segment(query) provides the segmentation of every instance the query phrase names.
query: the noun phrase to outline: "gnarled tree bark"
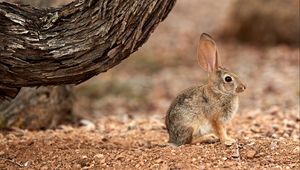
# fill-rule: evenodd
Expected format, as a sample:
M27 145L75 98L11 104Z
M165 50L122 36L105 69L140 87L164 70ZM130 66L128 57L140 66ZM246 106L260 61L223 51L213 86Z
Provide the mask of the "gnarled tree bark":
M31 100L35 97L43 96L41 102L34 102L27 108L35 107L39 104L46 106L45 103L52 101L54 104L63 99L71 101L70 96L56 97L56 101L53 101L51 97L45 98L45 87L36 91L32 89L26 90L10 103L3 104L3 100L10 100L14 98L22 87L29 87L51 85L78 84L102 72L104 72L118 64L124 59L137 50L147 40L151 33L163 19L164 20L174 5L176 0L77 0L61 8L37 9L29 6L19 5L15 5L3 2L0 3L0 104L0 117L5 125L22 123L21 127L29 122L15 117L13 122L7 119L13 115L22 115L21 112L25 115L29 115L25 106L21 109L17 110L17 103L22 101ZM56 95L66 90L66 87L49 87L47 96ZM42 125L34 123L33 129L44 127ZM46 120L50 126L52 121L51 121ZM57 112L59 109L49 109Z
M147 40L151 33L161 21L165 18L172 8L176 0L77 0L59 9L36 9L29 6L18 6L2 2L0 5L0 99L9 99L13 98L21 87L49 85L76 84L80 83L102 72L104 72L118 64L124 59L134 52Z

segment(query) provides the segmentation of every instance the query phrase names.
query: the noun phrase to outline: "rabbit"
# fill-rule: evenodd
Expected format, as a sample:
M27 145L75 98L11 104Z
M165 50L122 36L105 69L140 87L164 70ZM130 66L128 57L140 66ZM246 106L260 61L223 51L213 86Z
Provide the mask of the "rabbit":
M198 60L200 67L208 73L208 82L205 84L189 88L180 93L171 104L167 112L165 120L166 127L169 135L169 143L178 146L185 144L208 143L218 142L219 140L226 145L229 146L235 143L236 141L228 136L226 130L226 124L230 121L237 111L239 106L238 93L243 92L246 88L237 75L228 70L222 66L216 43L210 35L203 33L200 37L197 52Z

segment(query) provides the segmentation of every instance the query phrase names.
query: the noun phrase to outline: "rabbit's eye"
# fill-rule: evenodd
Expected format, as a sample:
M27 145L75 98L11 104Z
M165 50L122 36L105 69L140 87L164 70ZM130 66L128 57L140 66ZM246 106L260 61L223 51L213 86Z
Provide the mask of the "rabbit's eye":
M225 79L226 82L231 82L232 80L232 78L230 76L226 76Z

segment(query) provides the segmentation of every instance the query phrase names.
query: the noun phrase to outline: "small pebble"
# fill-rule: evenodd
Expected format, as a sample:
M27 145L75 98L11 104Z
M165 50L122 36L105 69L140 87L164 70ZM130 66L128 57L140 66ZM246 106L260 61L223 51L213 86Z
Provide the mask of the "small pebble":
M260 128L255 126L251 127L250 130L254 133L259 133L260 132Z
M44 170L48 170L50 168L47 166L43 166L39 169Z
M154 162L158 163L162 163L164 161L162 159L158 159Z
M232 153L232 157L235 158L239 158L240 156L236 151L233 155Z
M272 125L272 128L276 131L280 130L279 129L279 126L277 124L273 124L275 125Z
M277 115L279 113L280 109L278 106L272 106L267 112L272 115Z
M278 142L276 141L272 141L271 146L270 144L271 150L273 150L278 148Z
M293 153L298 154L300 154L300 146L297 146L297 147L293 149Z
M27 167L29 165L29 161L28 161L24 163L24 167Z
M248 150L246 154L246 157L249 158L253 158L256 154L257 152L255 150L251 149L252 150Z
M84 119L79 121L81 122L80 123L83 125L85 130L90 131L91 131L96 129L96 125L92 122L88 120Z
M97 154L93 157L96 158L103 158L105 156L102 154Z
M101 164L105 164L106 163L106 159L104 157L100 162Z

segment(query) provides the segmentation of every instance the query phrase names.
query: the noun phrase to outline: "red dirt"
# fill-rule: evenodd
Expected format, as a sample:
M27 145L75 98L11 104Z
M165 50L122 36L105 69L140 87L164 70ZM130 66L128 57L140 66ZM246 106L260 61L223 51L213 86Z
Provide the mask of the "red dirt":
M296 169L300 168L299 156L299 117L292 113L288 114L283 114L277 107L265 112L244 112L235 118L233 123L236 127L230 126L229 130L229 134L238 139L238 145L227 147L220 143L211 144L187 145L179 147L175 147L166 145L167 135L163 122L163 118L159 115L147 116L139 116L129 117L125 115L119 115L103 117L97 121L96 126L91 125L77 128L67 126L63 126L57 130L51 130L32 132L21 130L14 130L0 134L0 169L18 169L20 165L30 169L134 169L209 169L213 168L226 169L260 169L264 168L273 169Z

